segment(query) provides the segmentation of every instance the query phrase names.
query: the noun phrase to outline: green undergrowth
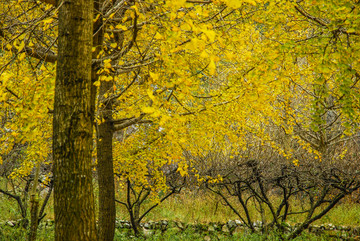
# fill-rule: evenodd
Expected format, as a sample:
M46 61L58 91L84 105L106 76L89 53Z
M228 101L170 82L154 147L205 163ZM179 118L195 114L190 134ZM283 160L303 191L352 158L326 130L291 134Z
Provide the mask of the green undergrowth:
M28 240L28 231L20 227L11 227L6 225L0 227L0 241L24 241ZM47 241L54 240L54 228L52 227L53 228L42 229L38 229L37 237L36 241Z
M175 231L170 230L164 233L158 232L150 236L146 237L134 237L130 231L123 231L117 230L115 234L115 241L124 241L128 240L139 241L183 241L187 240L196 241L210 241L214 240L231 241L238 241L242 240L247 241L278 241L283 240L280 235L276 233L272 233L265 235L259 234L241 233L237 233L232 236L217 232L194 232L194 230L189 229L181 232ZM323 234L320 236L304 232L302 235L292 240L301 241L318 241L339 240L343 240L343 238L337 237L330 237L325 234Z
M129 240L138 241L181 241L185 240L198 241L209 241L213 240L234 241L242 240L247 241L266 241L264 240L274 241L281 240L281 238L278 234L274 233L266 235L257 234L237 233L232 236L216 232L204 232L200 233L190 229L181 232L169 230L163 233L159 231L155 232L153 235L146 237L136 237L132 234L131 230L117 229L115 235L114 241L125 241ZM27 233L22 228L5 226L0 228L0 241L23 241L27 240ZM321 236L317 236L308 233L304 233L299 237L293 240L302 241L311 240L315 241L338 240L342 240L339 238L331 238L324 234ZM54 229L52 226L51 228L41 229L38 230L38 236L37 240L40 241L54 240Z
M170 220L193 224L200 223L204 224L214 222L226 223L229 220L239 219L229 208L223 205L219 197L200 191L196 192L192 191L187 191L171 197L156 208L145 217L143 221L147 221ZM146 239L147 240L280 240L279 235L273 234L265 236L256 234L237 233L230 237L220 233L199 233L195 231L187 230L183 232L173 232L169 230L162 234L158 232ZM331 223L335 225L352 226L360 226L360 203L344 201L338 205L322 218L313 224L320 224ZM0 222L21 219L20 211L15 200L0 194ZM17 240L27 240L27 234L24 229L3 225L0 229L0 241ZM130 231L122 230L117 230L115 240L145 240L144 238L135 238ZM52 228L41 228L38 233L38 240L54 240L54 233ZM318 236L304 232L304 234L295 240L331 240L326 234ZM124 220L129 220L128 215L123 207L119 205L117 207L117 219ZM44 220L48 219L53 220L52 197L45 211L47 214ZM288 221L295 223L302 221L295 217ZM333 240L338 240L334 237ZM259 219L261 217L254 217Z

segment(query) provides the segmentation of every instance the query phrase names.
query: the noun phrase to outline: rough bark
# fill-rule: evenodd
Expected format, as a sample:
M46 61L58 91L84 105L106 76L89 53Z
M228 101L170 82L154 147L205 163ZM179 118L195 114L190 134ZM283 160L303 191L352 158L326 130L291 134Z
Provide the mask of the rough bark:
M101 116L99 117L104 118L105 122L101 124L96 128L97 136L97 168L99 191L99 197L98 232L99 240L106 241L110 241L114 240L116 211L115 208L115 190L113 169L112 140L114 130L110 120L112 119L112 101L110 101L100 110ZM102 18L98 18L94 25L93 47L97 47L93 53L93 58L96 58L102 47L104 39L104 30L105 26L103 24ZM99 96L103 96L108 90L112 88L112 82L102 82L99 91ZM97 73L100 67L99 62L92 65L92 82L98 81L99 76ZM94 2L95 15L99 12L104 1L100 0ZM94 85L93 84L92 101L95 107L96 91Z
M39 199L37 191L38 182L40 169L40 164L38 163L36 167L35 178L34 177L33 187L32 187L30 200L31 204L31 212L30 210L31 216L31 222L29 236L28 240L30 241L34 241L36 240L38 225L38 217Z
M112 101L104 102L104 106L100 109L100 117L106 120L100 124L97 128L97 167L99 191L99 240L110 241L114 239L115 223L116 212L115 207L115 188L114 181L113 160L112 141L114 130L112 122ZM113 82L102 82L100 86L99 96L102 96L112 88Z
M30 210L31 216L31 222L29 236L28 240L30 241L34 241L36 240L38 225L38 214L39 202L39 198L37 197L32 196L31 199L31 212Z
M94 200L92 181L91 160L93 125L93 121L91 102L91 68L93 24L93 0L65 0L57 2L60 6L59 13L58 58L56 75L53 132L54 180L55 241L66 240L97 240L96 232Z

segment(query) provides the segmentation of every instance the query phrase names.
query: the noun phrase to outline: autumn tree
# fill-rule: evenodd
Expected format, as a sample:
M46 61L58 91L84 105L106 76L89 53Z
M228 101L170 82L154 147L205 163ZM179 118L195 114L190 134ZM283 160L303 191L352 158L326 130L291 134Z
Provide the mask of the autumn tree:
M91 74L93 1L78 1L76 2L59 2L59 23L57 67L55 89L53 128L54 182L55 235L55 240L96 240L95 212L92 179L91 157L92 149L93 125L94 120L91 105L91 94L92 89Z
M227 150L231 147L245 146L247 133L263 137L262 141L271 141L268 137L277 133L278 129L269 130L263 127L269 124L282 127L286 133L283 143L272 142L274 149L286 158L296 161L292 145L280 146L293 141L312 151L319 160L329 155L326 149L356 132L359 68L356 61L359 49L356 44L358 37L357 6L355 2L344 1L315 4L310 1L275 1L265 2L252 0L200 1L107 1L95 1L94 18L90 102L89 119L95 112L95 101L98 96L96 114L98 177L100 191L99 200L99 232L101 240L112 240L115 216L113 157L113 141L115 140L115 163L117 174L132 178L140 187L158 182L158 188L166 188L160 167L167 162L176 165L179 173L186 175L192 161L181 156L184 150L194 153L198 150L205 152L217 148ZM33 104L43 98L50 103L52 99L52 65L44 63L59 60L56 29L57 22L55 0L24 1L14 4L4 4L0 33L2 48L6 53L1 64L3 117L8 120L1 140L13 143L26 142L26 160L18 171L24 175L28 174L35 165L34 157L42 160L48 155L51 132L48 123L52 113L52 106ZM152 137L159 138L143 152L134 154L131 150L147 142ZM36 76L30 73L40 73L37 83L25 78L19 82L20 76ZM27 95L36 87L44 91L32 98ZM12 150L10 145L1 148L4 155ZM145 176L150 172L158 179L148 180ZM341 117L343 121L330 126L332 121ZM40 121L32 121L31 115L36 115ZM25 63L31 63L32 69L27 69ZM15 69L15 64L25 67ZM33 59L41 59L37 64Z

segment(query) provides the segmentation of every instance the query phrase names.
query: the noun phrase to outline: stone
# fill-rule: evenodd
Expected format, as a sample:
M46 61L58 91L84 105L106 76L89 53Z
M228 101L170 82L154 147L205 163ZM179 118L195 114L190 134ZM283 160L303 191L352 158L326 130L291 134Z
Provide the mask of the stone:
M236 225L239 226L244 226L244 223L243 222L239 220L235 220Z
M124 222L123 225L124 228L129 229L131 228L131 224L127 222Z
M182 222L176 222L176 226L182 230L184 230L184 226Z
M210 232L214 232L215 231L215 227L214 226L210 224L208 228L209 233Z
M204 239L204 241L211 241L211 237L209 236L205 236Z
M245 232L245 228L241 226L239 226L235 227L235 229L233 230L233 234L236 233L244 233Z
M11 227L14 227L15 226L15 222L11 221L7 221L6 224Z
M230 219L227 223L227 225L230 230L236 227L237 225L235 221L231 220Z
M153 235L154 234L154 230L150 230L150 229L143 228L143 233L146 238L147 238Z
M226 226L228 225L223 225L222 230L222 232L227 233L231 232L230 231L228 227Z
M146 222L148 223L144 223L143 226L145 229L151 229L151 227L150 223Z

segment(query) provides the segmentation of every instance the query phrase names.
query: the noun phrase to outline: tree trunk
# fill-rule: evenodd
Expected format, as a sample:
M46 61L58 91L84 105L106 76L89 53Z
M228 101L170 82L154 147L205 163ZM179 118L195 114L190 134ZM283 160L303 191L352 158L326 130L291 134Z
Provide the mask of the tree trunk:
M38 215L39 199L38 197L34 195L35 196L31 196L31 212L30 210L31 218L31 222L29 236L28 240L30 241L34 241L36 240L38 225Z
M30 200L31 206L31 212L30 210L31 217L31 222L29 236L28 240L30 241L34 241L36 240L38 225L39 222L38 219L39 198L37 191L38 182L40 169L40 165L41 164L37 163L35 175L33 183L33 187L32 187Z
M100 124L97 129L97 167L99 191L99 240L110 241L114 240L115 222L116 213L115 206L115 192L114 177L113 164L112 141L114 131L112 121L112 101L105 101L103 106L100 110L100 118L106 120ZM99 94L100 98L112 88L113 83L107 81L101 83Z
M99 191L99 210L98 219L99 217L98 228L99 240L104 241L110 241L114 240L116 212L115 207L115 191L113 167L112 144L113 131L113 126L111 122L112 118L112 101L106 102L105 106L99 110L100 114L100 118L104 118L105 122L100 124L97 128L97 168ZM102 49L105 28L101 16L94 24L94 29L93 46L97 48L93 53L93 58L96 58L99 53ZM113 82L101 82L99 93L100 100L104 94L112 88ZM97 73L100 67L99 63L92 66L92 82L98 81L99 76ZM94 2L95 15L101 11L102 0ZM95 104L96 91L93 91L94 94L92 100Z
M97 239L96 233L94 199L92 181L91 159L93 127L93 119L91 103L91 91L92 87L91 78L92 36L93 4L92 0L65 0L59 1L59 17L58 52L55 91L53 130L54 189L55 233L55 240L80 240L84 241Z

